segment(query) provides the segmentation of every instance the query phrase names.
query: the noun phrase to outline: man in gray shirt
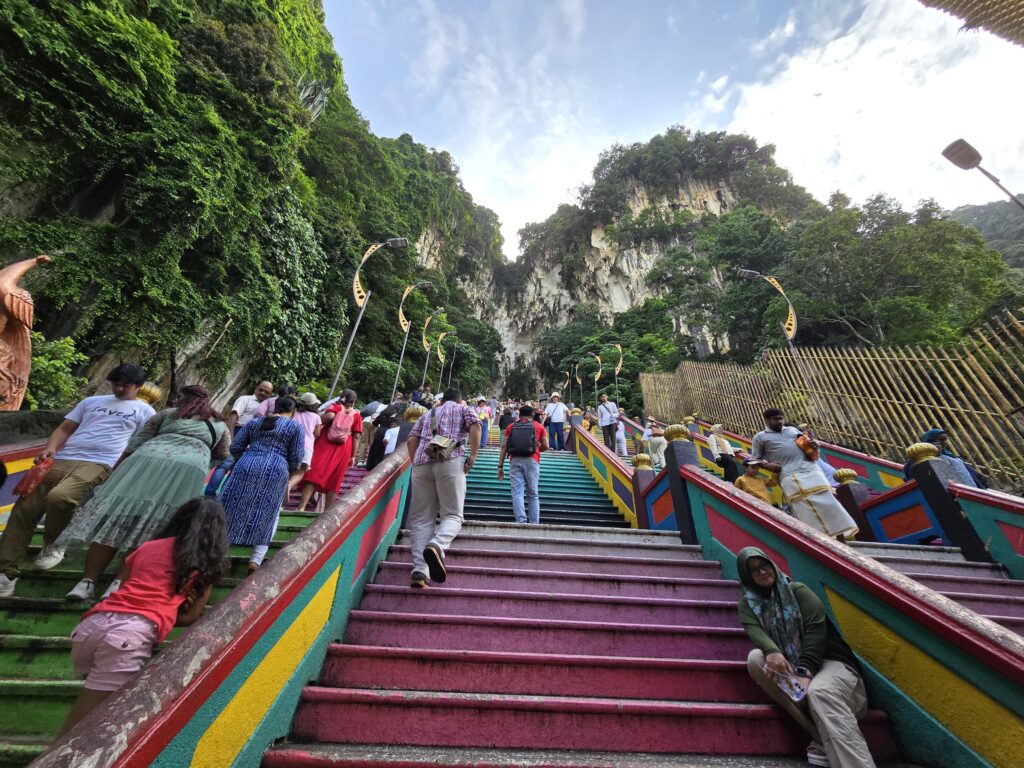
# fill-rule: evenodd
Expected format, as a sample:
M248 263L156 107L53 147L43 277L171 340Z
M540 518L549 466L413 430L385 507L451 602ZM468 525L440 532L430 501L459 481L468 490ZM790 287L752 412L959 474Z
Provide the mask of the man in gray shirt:
M794 427L784 425L784 413L778 408L769 408L763 413L766 429L754 436L752 443L751 456L764 462L765 468L780 475L779 483L786 496L793 514L804 523L831 536L853 537L859 528L833 494L830 486L816 459L808 456L796 441L803 433ZM812 440L811 447L817 447Z

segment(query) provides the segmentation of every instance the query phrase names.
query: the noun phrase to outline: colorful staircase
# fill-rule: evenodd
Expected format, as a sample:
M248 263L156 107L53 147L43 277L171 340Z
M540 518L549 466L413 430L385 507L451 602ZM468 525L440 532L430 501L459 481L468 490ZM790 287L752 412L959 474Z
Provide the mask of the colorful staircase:
M264 756L264 768L384 766L527 766L693 765L678 754L759 755L756 765L800 765L774 758L801 755L808 739L750 681L744 664L750 646L736 619L737 583L720 577L720 564L702 560L699 547L680 545L676 534L582 526L524 525L469 521L447 555L448 579L444 585L416 591L407 587L411 560L407 533L403 533L349 621L344 642L332 645L318 681L305 688L295 717L291 742L274 747ZM863 725L871 743L883 759L895 755L886 715L873 711ZM700 765L748 765L736 757Z
M50 742L57 733L83 683L73 674L70 657L71 642L69 636L86 607L66 602L64 595L82 578L84 553L70 554L58 567L46 572L34 571L31 563L42 545L42 530L39 526L18 581L15 598L0 599L0 739L0 768L26 765ZM298 494L293 494L283 510L268 558L293 538L317 516L314 511L298 511ZM212 592L211 606L246 576L249 548L231 547L231 571ZM367 474L363 467L353 467L348 472L342 487L343 494ZM119 557L108 568L98 588L101 594L122 565ZM172 632L168 644L180 633L180 629Z
M629 524L613 506L611 502L572 452L547 451L541 455L540 490L540 523L552 525L574 525L627 528ZM509 465L506 459L504 480L497 480L498 447L487 447L480 450L477 462L469 476L465 506L465 519L480 522L514 522L510 499Z

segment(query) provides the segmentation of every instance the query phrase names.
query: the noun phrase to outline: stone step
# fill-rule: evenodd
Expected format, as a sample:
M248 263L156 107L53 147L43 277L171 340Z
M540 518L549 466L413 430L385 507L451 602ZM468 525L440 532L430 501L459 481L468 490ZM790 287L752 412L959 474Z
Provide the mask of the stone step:
M600 574L616 576L620 575L697 578L717 578L719 574L719 563L710 561L698 560L680 561L676 560L658 561L650 558L621 556L613 551L600 555L591 555L572 552L533 552L463 548L461 538L457 538L447 553L447 558L458 558L459 566L476 567L511 567L518 571L526 570ZM411 546L395 545L390 550L387 561L412 564Z
M360 610L445 615L496 616L500 617L668 625L734 627L736 623L737 601L676 600L645 598L621 598L593 595L554 595L546 593L512 592L505 590L483 590L449 589L439 586L423 589L375 584L367 586L360 606Z
M582 522L588 525L601 525L609 527L630 527L628 522L619 515L609 514L605 516L574 514L570 512L546 511L542 509L539 516L542 523L549 525L574 525ZM465 518L469 520L502 522L515 520L510 507L507 511L483 510L467 506L464 511Z
M712 627L507 618L366 611L360 609L351 612L344 640L347 644L419 648L548 653L563 653L570 649L582 655L632 657L640 647L646 657L727 660L745 658L750 644L740 627Z
M445 583L449 588L496 590L524 592L545 592L554 594L668 598L677 599L737 600L740 594L738 582L718 579L611 576L565 572L546 572L522 571L506 567L500 568L464 567L453 557L446 562L448 579ZM410 566L401 563L383 562L374 583L409 586Z
M83 684L80 680L59 680L5 679L0 681L0 712L4 713L0 725L0 739L14 736L51 737L56 736Z
M763 702L764 695L748 675L745 661L603 657L579 655L472 651L444 649L398 648L359 645L331 644L318 684L327 687L425 690L532 695L587 696L630 699L673 699L738 702Z
M327 688L309 686L303 691L293 727L294 738L306 741L416 745L550 749L582 749L627 752L650 751L719 754L798 754L806 747L807 737L789 717L777 707L763 704L708 703L681 701L642 701L596 698L551 697ZM880 758L896 754L887 719L881 712L869 712L862 725Z
M701 550L699 546L664 543L636 544L614 541L608 542L556 537L543 539L536 537L466 533L465 527L454 543L454 547L462 551L500 551L512 555L517 552L532 553L564 553L568 555L583 555L592 556L609 555L636 558L657 562L677 562L681 560L701 560ZM409 540L408 536L400 536L398 546L408 546Z
M435 768L440 765L449 768L806 768L806 759L763 756L749 757L734 755L724 756L638 753L634 754L572 750L511 750L455 747L313 743L312 742L276 746L263 759L263 768Z
M1020 596L992 595L981 595L965 592L942 592L945 596L971 610L988 617L994 616L1024 619L1024 597Z
M966 562L960 548L936 546L854 541L848 544L859 553L871 557L898 557L904 559L918 559L932 562L939 561Z
M633 529L625 531L618 531L585 525L571 526L524 526L513 523L482 523L468 522L463 526L460 538L465 535L511 535L517 538L564 539L570 538L588 541L615 542L638 544L667 543L681 546L679 532ZM402 534L407 535L408 531L403 529Z
M0 768L21 768L27 765L46 749L50 742L50 738L44 737L18 737L14 736L6 737L0 736Z
M949 575L964 578L995 578L1006 577L1005 570L1000 566L988 563L944 561L926 561L914 558L910 559L886 556L880 556L873 559L899 572L904 573L910 571L935 575Z
M919 573L911 571L903 571L904 575L938 592L965 592L975 594L1018 596L1024 595L1024 581L997 577L993 578L967 577L950 575Z

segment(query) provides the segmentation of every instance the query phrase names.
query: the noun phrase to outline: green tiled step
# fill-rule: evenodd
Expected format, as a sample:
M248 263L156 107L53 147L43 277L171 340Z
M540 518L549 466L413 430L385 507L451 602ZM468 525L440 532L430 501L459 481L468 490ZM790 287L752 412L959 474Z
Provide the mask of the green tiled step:
M542 510L540 516L540 523L550 525L600 526L607 527L629 527L629 523L620 516L614 517L588 517L572 515L564 515L556 513L547 513ZM503 512L478 512L466 509L465 519L480 522L514 522L514 517L511 509Z
M30 737L19 738L15 737L4 738L0 735L0 768L20 768L28 764L40 754L50 742L49 738L42 739Z
M0 725L0 740L9 737L52 737L56 735L83 685L81 681L48 680L44 681L16 679L12 680L0 680L0 711L3 715Z
M285 524L282 520L273 539L274 542L287 542L293 539L305 528L308 523L298 525L294 524ZM30 543L30 557L27 564L31 568L31 558L35 557L42 546L43 540L42 529L34 533ZM64 561L70 563L84 563L84 552L74 551L69 551L68 556Z
M28 571L19 579L14 600L32 598L63 598L82 578L82 571L78 569L63 568L63 564L47 572ZM214 602L238 583L237 578L225 578L213 591L210 602ZM112 570L107 572L97 585L97 599L102 595L116 574ZM247 572L248 557L238 558L241 573L239 577L244 577ZM0 606L6 606L4 599L0 597ZM235 570L236 562L233 558L231 570Z
M619 516L619 512L609 504L599 505L578 505L571 503L560 504L547 502L542 497L540 507L542 512L589 517ZM506 499L504 503L497 503L493 501L478 499L474 500L466 499L466 510L502 512L503 511L511 511L512 507L511 501Z
M71 641L69 637L18 635L0 635L0 679L74 680L78 679L74 674L70 660ZM3 720L0 718L0 732L3 732Z
M594 504L611 504L610 500L601 491L573 489L564 489L554 492L541 487L540 491L543 498L560 501L567 500L578 500L582 502ZM489 498L497 500L506 500L510 498L511 489L509 485L502 486L479 486L475 484L467 490L467 497L472 496L478 498Z

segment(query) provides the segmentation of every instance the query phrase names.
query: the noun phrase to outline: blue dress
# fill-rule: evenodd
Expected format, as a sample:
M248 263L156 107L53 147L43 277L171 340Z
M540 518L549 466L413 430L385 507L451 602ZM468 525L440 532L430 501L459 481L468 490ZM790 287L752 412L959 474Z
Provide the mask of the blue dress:
M261 426L269 416L250 421L236 435L230 447L231 454L236 458L236 463L218 498L225 508L230 544L247 546L268 545L271 541L287 488L290 472L298 468L303 459L304 435L302 426L289 418L277 417L273 429L262 431Z

